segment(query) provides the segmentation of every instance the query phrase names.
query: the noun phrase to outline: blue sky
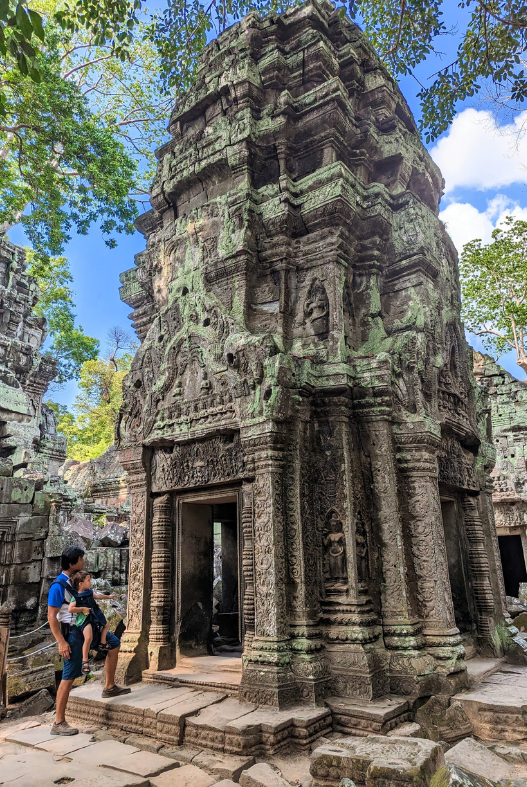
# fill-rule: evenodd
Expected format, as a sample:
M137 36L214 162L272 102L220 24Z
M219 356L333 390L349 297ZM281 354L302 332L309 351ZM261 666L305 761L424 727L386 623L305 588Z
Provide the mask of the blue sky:
M460 107L452 126L437 142L428 146L432 156L441 168L446 181L446 190L441 205L441 215L459 251L467 241L479 237L488 243L493 228L510 212L527 220L527 135L514 144L517 135L502 133L515 129L498 128L492 116L477 98ZM103 350L107 333L115 324L131 331L128 317L131 309L119 299L119 273L133 266L135 254L144 249L144 237L137 232L132 236L121 236L116 249L111 250L106 247L97 227L93 227L87 236L74 236L65 251L70 260L78 321L86 333L99 339ZM456 27L461 28L465 11L458 8L456 2L448 0L445 6L445 15L455 34L441 38L442 57L434 56L418 68L415 76L426 85L431 74L454 60L457 42ZM414 115L419 118L418 81L409 75L400 81L400 87ZM69 406L73 403L76 393L76 383L71 383L61 388L50 391L49 398ZM519 379L525 377L515 362L514 352L500 358L500 363ZM8 233L11 241L27 245L21 229L16 227ZM527 111L519 117L527 124ZM477 347L478 341L475 336L470 342Z

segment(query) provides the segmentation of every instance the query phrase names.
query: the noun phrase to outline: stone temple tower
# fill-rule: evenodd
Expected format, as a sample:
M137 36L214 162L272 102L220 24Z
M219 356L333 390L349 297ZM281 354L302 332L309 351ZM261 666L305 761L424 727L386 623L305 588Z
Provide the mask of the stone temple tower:
M132 503L129 615L123 650L123 676L130 681L172 668L182 659L222 651L221 642L243 652L239 697L262 705L317 704L329 695L362 702L389 695L452 694L466 683L465 653L501 653L509 636L488 477L493 460L483 400L479 400L461 324L456 253L437 215L443 178L423 147L407 104L360 30L324 0L315 0L279 16L249 15L203 51L196 84L176 105L170 120L171 140L158 151L159 164L151 195L152 209L137 221L148 245L122 277L122 299L133 307L132 319L141 343L126 382L118 432L121 462L129 474ZM219 601L213 556L221 532L222 591Z

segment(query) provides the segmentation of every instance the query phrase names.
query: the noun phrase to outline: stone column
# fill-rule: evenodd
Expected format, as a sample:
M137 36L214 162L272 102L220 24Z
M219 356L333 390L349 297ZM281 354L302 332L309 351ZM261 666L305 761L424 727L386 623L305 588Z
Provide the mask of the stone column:
M320 622L320 592L317 560L319 545L316 515L317 477L312 450L307 436L312 416L310 405L304 401L299 406L297 416L289 427L284 470L285 527L288 586L287 608L292 649L291 668L299 688L299 695L303 701L316 704L329 694L329 672L324 655L324 644Z
M496 652L492 639L494 632L494 600L490 578L490 571L483 528L478 509L476 496L464 494L462 501L464 516L464 523L468 544L468 561L473 592L479 617L477 627L479 642L492 656Z
M380 579L383 634L385 646L390 650L390 691L399 694L413 694L418 689L419 675L433 670L433 659L423 653L424 640L421 633L422 628L413 605L407 582L408 569L404 546L404 535L398 496L398 483L388 376L375 369L376 375L372 377L372 387L363 391L368 395L361 398L360 392L354 405L360 427L362 449L369 459L372 479L371 495L373 503L373 514L380 543L382 575Z
M148 644L149 670L156 670L170 669L175 666L175 642L174 637L171 633L170 618L173 607L172 565L173 561L172 536L172 508L170 495L166 494L153 499L152 528L152 587L150 601L150 617L151 621Z
M254 541L253 518L253 492L251 483L244 482L240 499L241 503L242 567L243 586L242 601L243 606L242 631L244 651L251 649L255 631L255 597L254 566Z
M128 474L128 483L131 500L128 597L127 616L127 628L122 640L116 675L117 682L128 684L140 681L142 672L147 666L147 636L149 571L151 550L149 485L143 446L135 446L119 451L120 462Z
M333 465L337 472L331 491L319 485L319 498L324 501L325 510L321 511L321 520L318 525L322 535L323 559L329 561L326 557L331 549L332 523L336 518L342 521L342 545L345 549L347 580L334 582L331 576L323 578L322 621L326 646L326 657L331 673L332 694L369 700L389 693L388 655L382 640L382 629L368 593L370 557L369 525L362 518L367 512L361 509L361 496L354 491L363 486L362 468L356 458L358 447L351 431L352 403L347 395L333 395L320 400L316 414L328 423L327 437L324 441L327 463Z
M296 699L297 692L290 666L290 648L286 609L286 571L282 475L283 461L283 435L267 423L268 431L245 438L242 433L242 442L247 457L253 456L255 475L253 486L254 516L255 620L255 633L250 650L244 653L244 666L239 695L241 699L263 705L282 707Z
M439 493L437 451L441 438L438 426L429 422L410 422L399 424L396 429L396 437L398 445L398 464L403 476L405 520L407 525L415 585L415 591L418 613L423 625L423 634L428 651L435 659L434 671L442 675L460 673L457 681L464 685L465 677L464 653L455 620L451 591L444 530Z
M506 595L496 527L492 497L493 491L493 479L488 475L486 486L480 495L478 502L486 541L489 545L490 555L490 575L494 598L494 606L497 619L503 617L508 625L512 623L506 605ZM522 531L521 539L527 566L527 538L524 531Z

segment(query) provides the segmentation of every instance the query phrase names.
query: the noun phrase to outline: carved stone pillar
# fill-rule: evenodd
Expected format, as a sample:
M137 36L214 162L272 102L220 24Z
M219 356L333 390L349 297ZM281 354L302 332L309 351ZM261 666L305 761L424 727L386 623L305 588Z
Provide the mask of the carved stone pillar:
M8 647L10 631L11 614L11 610L6 607L1 607L0 610L0 720L6 716L8 700L7 691L7 675L6 668Z
M171 634L170 617L173 606L172 565L173 560L172 537L171 496L167 494L153 499L152 528L152 588L150 602L150 615L151 621L148 646L149 664L149 670L160 670L172 668L175 664L175 645L174 638Z
M356 399L355 408L359 422L363 450L370 462L372 485L373 514L380 543L382 577L380 577L383 633L385 646L390 650L390 691L399 694L411 694L416 692L419 682L419 675L433 670L433 659L423 653L424 640L421 633L422 627L413 608L407 583L408 569L404 546L404 534L399 504L397 470L392 422L391 401L388 395L389 388L386 383L370 389L369 396ZM383 383L384 375L379 375L379 383Z
M490 476L487 479L486 487L479 497L479 507L485 536L490 548L491 555L490 566L490 574L494 597L494 606L497 618L503 617L508 625L512 624L506 605L506 595L502 567L495 521L494 510L492 499L493 489L493 482ZM524 542L524 538L522 536L522 546Z
M254 457L255 478L253 484L254 518L255 618L255 635L250 648L244 655L243 673L240 688L240 698L257 704L281 707L297 699L297 690L290 667L290 647L286 608L286 572L282 474L283 464L283 436L272 428L268 431L242 440L246 454Z
M494 600L490 578L489 560L487 555L484 532L477 505L477 498L472 495L464 494L462 502L464 517L464 523L468 544L468 561L471 578L471 582L478 613L477 632L482 646L493 653L495 649L492 640L492 636L494 632Z
M320 399L317 409L317 422L327 436L321 439L327 465L337 468L337 473L328 490L319 479L317 495L325 507L320 512L319 527L324 564L322 582L322 612L321 617L326 645L326 657L331 675L332 694L369 700L389 693L388 654L384 646L379 618L373 607L368 592L370 565L370 529L366 517L365 502L357 492L363 485L362 469L357 459L358 447L351 431L352 403L348 396L338 395ZM344 549L345 579L335 579L333 575L341 572L335 554Z
M253 517L253 495L252 484L245 482L242 489L241 502L242 565L243 589L243 640L244 650L250 650L253 642L255 631L255 592L254 569L254 540Z
M299 695L303 701L316 705L329 691L329 672L325 658L323 637L320 625L320 586L317 556L319 548L316 501L317 491L317 475L312 448L309 438L312 414L310 406L306 401L300 405L297 416L290 426L284 468L284 494L285 504L288 586L287 602L291 639L291 668L299 688Z
M428 651L435 659L434 672L443 675L460 673L455 683L465 684L464 652L454 615L438 480L437 449L440 443L439 428L422 422L410 422L397 425L396 433L398 448L398 464L403 476L403 502L405 523L408 534L419 617L423 625L423 634ZM423 678L426 685L434 678ZM439 691L432 687L430 691Z
M128 484L131 500L129 562L129 578L127 616L127 628L122 640L116 675L117 682L128 684L140 681L142 672L147 666L148 588L150 577L149 571L150 559L150 508L148 480L142 446L134 446L119 451L119 460L128 474Z

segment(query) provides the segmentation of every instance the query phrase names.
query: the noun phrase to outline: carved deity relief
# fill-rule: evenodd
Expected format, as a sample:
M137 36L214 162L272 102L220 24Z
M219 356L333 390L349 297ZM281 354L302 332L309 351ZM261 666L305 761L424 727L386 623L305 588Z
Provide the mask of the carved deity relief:
M307 333L311 335L324 337L329 332L329 300L326 289L322 282L316 277L310 286L304 306L304 323L307 329Z
M324 582L327 595L340 595L348 590L348 579L346 553L346 541L343 529L343 524L336 509L331 509L326 516L326 526L323 539L323 545L325 550L324 559Z
M361 512L359 511L357 515L355 530L356 556L357 562L357 571L359 582L365 583L369 578L368 555L368 546L366 529Z

